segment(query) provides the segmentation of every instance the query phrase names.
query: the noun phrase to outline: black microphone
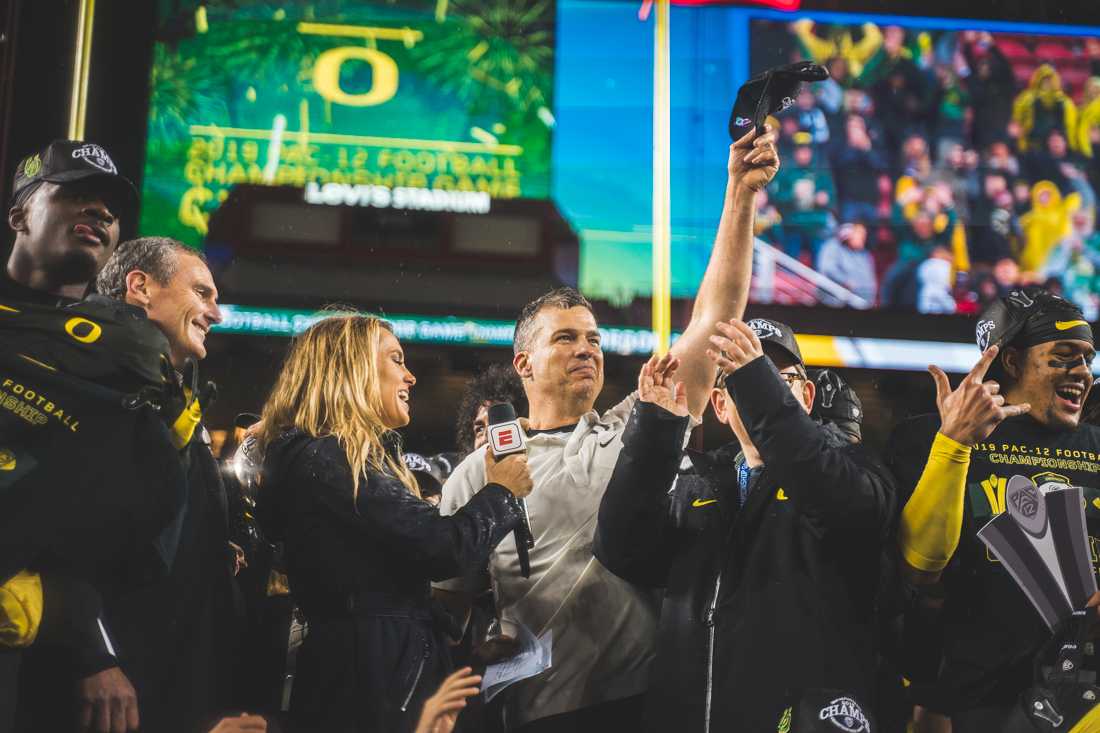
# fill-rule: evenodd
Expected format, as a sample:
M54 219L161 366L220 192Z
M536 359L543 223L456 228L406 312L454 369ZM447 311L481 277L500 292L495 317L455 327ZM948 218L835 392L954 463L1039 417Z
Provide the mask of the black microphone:
M489 448L498 460L509 455L526 452L525 436L513 406L509 402L494 403L487 410ZM520 507L522 523L515 531L517 551L522 577L529 578L530 572L529 549L534 547L534 538L531 530L525 498L520 498L518 502Z

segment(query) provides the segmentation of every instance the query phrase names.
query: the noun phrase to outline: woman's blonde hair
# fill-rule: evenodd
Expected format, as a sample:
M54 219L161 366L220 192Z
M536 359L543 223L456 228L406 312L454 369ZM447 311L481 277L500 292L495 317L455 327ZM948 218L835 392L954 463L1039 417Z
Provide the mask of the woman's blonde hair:
M403 462L400 451L387 451L384 438L388 430L382 421L382 400L379 387L380 339L383 330L392 331L388 323L372 316L334 315L319 321L297 337L291 347L279 376L263 409L258 443L263 448L289 428L297 428L314 437L335 436L345 452L353 477L353 496L357 498L360 478L366 470L383 471L394 475L416 496L420 495L415 479Z

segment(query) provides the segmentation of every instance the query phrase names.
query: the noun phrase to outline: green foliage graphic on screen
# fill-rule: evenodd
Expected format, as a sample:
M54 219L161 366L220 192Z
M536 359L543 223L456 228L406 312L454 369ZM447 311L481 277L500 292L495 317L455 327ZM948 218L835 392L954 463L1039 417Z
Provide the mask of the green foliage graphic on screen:
M310 183L340 183L487 192L494 198L546 198L550 191L554 33L553 0L403 0L396 2L321 0L314 2L187 2L160 0L160 25L154 49L141 225L143 234L169 235L198 246L206 233L209 217L237 183L305 186Z

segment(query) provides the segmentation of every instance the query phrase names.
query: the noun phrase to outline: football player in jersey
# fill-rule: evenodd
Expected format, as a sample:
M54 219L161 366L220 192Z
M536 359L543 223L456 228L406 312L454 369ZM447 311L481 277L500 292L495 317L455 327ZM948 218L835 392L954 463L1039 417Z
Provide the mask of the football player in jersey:
M1091 366L1095 353L1092 330L1076 305L1042 289L1016 290L989 307L979 318L975 332L983 357L954 391L942 369L929 367L936 384L938 415L921 416L900 424L892 438L889 461L898 478L904 504L898 534L901 568L923 609L941 608L936 624L923 624L924 638L908 645L913 651L907 661L914 684L914 701L927 711L951 718L953 733L1006 730L1019 709L1021 694L1033 684L1035 657L1051 633L1016 582L978 538L976 532L1004 509L1006 482L1017 473L1031 479L1043 491L1070 486L1084 487L1088 535L1100 538L1100 429L1081 421L1092 382Z

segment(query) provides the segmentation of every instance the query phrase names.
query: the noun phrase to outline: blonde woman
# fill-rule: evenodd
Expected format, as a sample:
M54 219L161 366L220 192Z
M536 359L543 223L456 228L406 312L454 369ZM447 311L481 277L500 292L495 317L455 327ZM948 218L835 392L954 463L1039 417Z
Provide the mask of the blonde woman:
M409 394L416 380L406 366L400 344L384 321L366 316L332 316L317 323L296 339L264 409L259 441L264 453L264 477L259 499L260 517L269 536L285 543L290 590L309 621L309 633L299 653L290 710L297 730L400 732L413 730L421 707L450 671L447 643L429 612L430 581L459 576L482 568L491 549L521 521L517 498L529 493L532 485L524 455L486 461L487 485L453 516L442 517L434 506L419 498L415 480L403 463L394 430L409 424Z

